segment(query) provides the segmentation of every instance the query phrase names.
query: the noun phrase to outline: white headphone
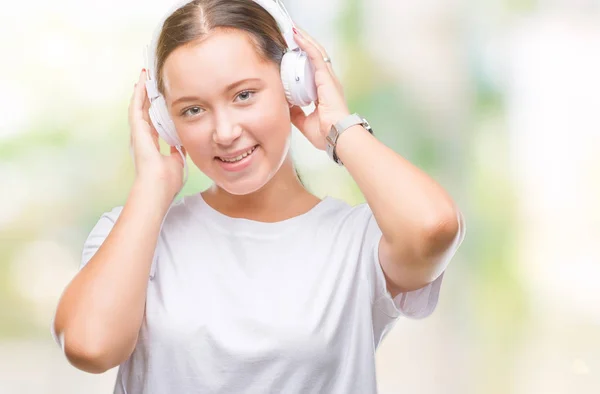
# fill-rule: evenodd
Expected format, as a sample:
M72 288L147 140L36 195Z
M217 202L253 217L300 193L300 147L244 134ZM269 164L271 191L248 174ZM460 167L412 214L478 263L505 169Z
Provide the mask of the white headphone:
M282 59L280 73L288 103L298 106L306 106L318 99L314 79L314 70L308 59L307 55L299 47L295 41L293 35L294 24L285 7L280 0L248 0L254 1L261 6L274 17L285 40L288 48ZM156 69L156 50L161 30L166 19L175 11L193 0L178 1L160 22L153 36L151 43L146 49L147 75L146 88L148 97L150 101L149 116L158 134L170 145L176 147L184 159L185 164L185 157L181 151L181 144L174 125L168 111L165 99L158 91ZM187 177L187 165L186 167L186 179Z

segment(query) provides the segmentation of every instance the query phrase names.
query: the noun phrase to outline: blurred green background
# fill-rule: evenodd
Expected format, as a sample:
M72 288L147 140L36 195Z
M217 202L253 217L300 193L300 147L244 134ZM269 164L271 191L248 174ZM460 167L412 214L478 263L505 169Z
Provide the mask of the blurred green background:
M447 272L436 313L423 321L400 320L377 351L379 393L532 393L600 393L600 43L600 1L440 0L413 1L395 0L284 0L296 22L327 48L345 88L350 108L369 118L378 138L438 180L457 201L467 220L467 237ZM101 375L89 375L71 367L50 337L50 322L62 290L76 272L84 239L102 213L124 203L133 178L128 146L127 105L142 64L142 49L171 0L142 0L90 2L70 0L16 2L8 0L0 13L0 245L0 393L111 393L116 369ZM339 168L294 130L293 153L303 180L316 195L340 197L353 204L363 201L361 193L343 168ZM196 193L209 185L209 180L194 169L182 194Z

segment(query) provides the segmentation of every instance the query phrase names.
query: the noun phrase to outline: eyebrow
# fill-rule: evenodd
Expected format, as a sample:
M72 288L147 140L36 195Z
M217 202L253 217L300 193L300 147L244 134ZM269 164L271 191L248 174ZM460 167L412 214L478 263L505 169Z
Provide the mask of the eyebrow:
M225 87L224 92L226 92L230 91L243 84L250 82L261 82L262 80L258 78L248 78L234 82L230 84ZM184 102L194 101L198 101L200 98L196 96L186 96L178 98L170 105L174 106L179 103Z

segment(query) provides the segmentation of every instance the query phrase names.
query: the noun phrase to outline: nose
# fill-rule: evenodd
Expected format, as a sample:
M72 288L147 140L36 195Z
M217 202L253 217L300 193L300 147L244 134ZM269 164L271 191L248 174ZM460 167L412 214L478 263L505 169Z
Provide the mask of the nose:
M239 138L242 132L242 128L225 112L223 111L215 117L215 125L212 136L214 142L220 145L226 146L230 145L238 138Z

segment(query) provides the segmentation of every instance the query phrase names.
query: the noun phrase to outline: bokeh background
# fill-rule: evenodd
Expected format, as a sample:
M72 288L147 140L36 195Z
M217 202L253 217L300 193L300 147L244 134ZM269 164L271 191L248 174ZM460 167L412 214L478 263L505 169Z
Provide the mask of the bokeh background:
M351 109L367 116L380 139L438 180L458 202L467 220L467 236L445 277L438 308L432 317L419 321L400 320L377 351L379 393L428 393L545 394L600 393L600 21L600 0L287 0L287 5L296 22L326 46L344 86ZM134 173L128 150L127 105L142 64L142 49L171 0L84 1L80 0L7 0L0 10L0 357L0 393L111 393L116 369L101 375L86 374L70 366L50 337L50 322L62 290L77 271L83 241L103 211L124 203ZM335 196L356 204L364 199L344 168L338 168L294 131L293 153L304 181L315 194ZM209 180L196 170L182 193L195 193L208 186Z

